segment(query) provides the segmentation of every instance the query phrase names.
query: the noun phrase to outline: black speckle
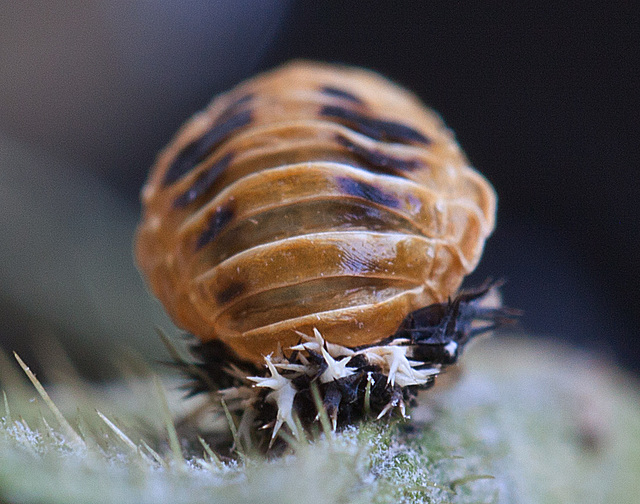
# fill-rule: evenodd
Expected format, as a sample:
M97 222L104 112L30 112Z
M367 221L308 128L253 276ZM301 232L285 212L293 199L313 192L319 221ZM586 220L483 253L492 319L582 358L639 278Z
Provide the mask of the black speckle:
M163 182L164 185L168 185L176 181L210 154L232 133L250 123L252 119L252 110L246 110L233 115L228 118L221 117L219 121L207 132L199 139L187 145L178 155L166 173Z
M204 194L211 188L218 178L230 164L234 156L233 153L228 153L214 164L206 171L200 174L188 190L176 198L173 203L174 206L180 208L184 207L191 203Z
M362 114L337 106L325 106L320 111L321 116L333 118L351 128L376 140L403 143L407 144L414 143L429 144L430 140L420 132L406 125L397 122L380 120L374 119Z
M214 240L216 237L222 230L232 219L234 215L233 209L229 203L217 208L211 217L207 229L200 235L196 244L196 251Z
M348 92L338 88L330 86L325 86L321 88L321 92L325 95L344 99L352 102L358 104L364 104L363 100L352 94Z
M345 194L365 199L374 203L385 206L385 207L396 208L400 207L400 203L396 197L373 185L347 177L338 177L337 181L340 188Z
M384 173L393 173L397 171L411 171L423 167L423 163L416 159L402 159L391 157L375 149L368 149L360 145L353 142L349 139L341 135L337 135L336 139L338 143L344 146L366 164L367 164L375 170Z
M241 282L233 282L220 292L216 295L216 299L219 304L226 304L234 298L240 295L245 289L245 284Z

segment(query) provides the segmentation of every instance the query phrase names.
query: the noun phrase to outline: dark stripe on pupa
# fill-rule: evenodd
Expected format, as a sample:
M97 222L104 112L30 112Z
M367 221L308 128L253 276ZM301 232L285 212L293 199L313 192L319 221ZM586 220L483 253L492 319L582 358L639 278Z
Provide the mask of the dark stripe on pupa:
M200 174L189 188L189 189L175 199L173 203L174 207L183 208L194 201L207 192L214 184L218 178L226 169L233 160L234 154L228 153L215 163L208 169L204 172Z
M227 204L216 208L215 212L210 218L208 226L199 236L196 245L196 250L197 250L212 242L234 217L234 211L230 202Z
M406 125L391 121L377 120L351 110L336 106L324 106L320 111L321 116L335 119L349 127L376 140L403 143L414 143L429 144L430 140L420 132Z
M222 113L218 116L216 120L216 124L220 124L238 113L239 109L244 105L254 98L254 94L249 93L236 100L226 107Z
M166 173L163 182L165 186L175 182L210 154L232 133L250 123L252 119L252 110L246 110L236 114L221 122L217 122L214 126L199 139L187 145L178 155Z
M218 304L222 305L227 303L244 292L245 288L245 284L241 282L233 282L223 290L217 293L216 300Z
M411 171L425 166L422 162L416 159L402 159L389 156L375 149L368 149L354 142L348 138L342 135L337 135L336 140L339 144L344 146L366 165L370 166L376 171L384 173L394 173L400 171Z
M391 208L397 208L402 205L395 195L388 193L376 186L347 177L337 177L337 182L340 189L343 193L347 195L365 199L374 203Z
M338 88L330 86L323 86L320 91L325 95L344 99L357 104L364 104L364 101L352 94L348 92Z

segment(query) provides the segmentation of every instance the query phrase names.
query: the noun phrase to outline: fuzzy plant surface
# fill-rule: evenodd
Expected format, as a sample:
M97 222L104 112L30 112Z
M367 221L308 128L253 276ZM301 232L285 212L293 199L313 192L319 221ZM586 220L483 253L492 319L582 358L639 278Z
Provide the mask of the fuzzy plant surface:
M319 425L317 434L295 441L278 456L265 456L238 445L232 455L214 450L216 437L201 438L180 426L186 410L195 406L183 400L175 377L160 379L124 358L120 363L124 380L101 388L82 382L62 359L51 370L61 379L43 389L24 363L22 370L5 356L0 359L0 377L4 391L0 427L0 503L261 503L557 503L635 503L640 495L640 401L637 386L629 376L577 352L531 340L497 338L482 341L467 350L460 379L424 393L409 421L367 422L335 434ZM234 430L234 419L223 414L212 420L223 438Z

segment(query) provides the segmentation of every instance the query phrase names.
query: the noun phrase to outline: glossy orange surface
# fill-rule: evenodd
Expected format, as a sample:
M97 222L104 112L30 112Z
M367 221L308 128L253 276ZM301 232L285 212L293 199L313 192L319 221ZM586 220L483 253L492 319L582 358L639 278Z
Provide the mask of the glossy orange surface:
M226 343L243 358L258 361L266 354L297 343L300 331L310 334L315 326L328 341L353 346L375 343L392 334L410 311L449 298L479 261L486 238L493 231L496 199L492 186L470 166L451 134L437 115L420 103L415 96L376 74L361 69L305 62L293 62L247 81L215 99L208 108L191 118L159 156L142 193L144 215L136 236L136 258L144 276L177 325L205 341L216 337Z

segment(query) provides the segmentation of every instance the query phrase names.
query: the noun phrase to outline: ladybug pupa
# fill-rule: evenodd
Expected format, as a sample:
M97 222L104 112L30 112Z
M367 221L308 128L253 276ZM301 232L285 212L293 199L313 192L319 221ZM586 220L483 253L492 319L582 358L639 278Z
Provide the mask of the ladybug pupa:
M208 107L191 118L158 157L142 193L144 215L137 231L135 250L138 264L150 287L178 326L197 337L198 373L191 371L195 392L204 391L214 382L230 408L243 411L242 425L248 429L270 426L274 437L283 424L296 434L295 416L310 422L317 416L313 389L317 390L334 425L349 423L371 413L380 417L398 408L401 413L417 388L430 386L443 367L456 361L467 340L509 318L509 310L482 307L480 300L491 287L490 283L472 291L459 291L463 278L475 269L488 236L494 229L497 196L486 178L471 168L453 136L436 113L425 107L415 96L377 74L360 68L296 61L246 81L214 99Z

